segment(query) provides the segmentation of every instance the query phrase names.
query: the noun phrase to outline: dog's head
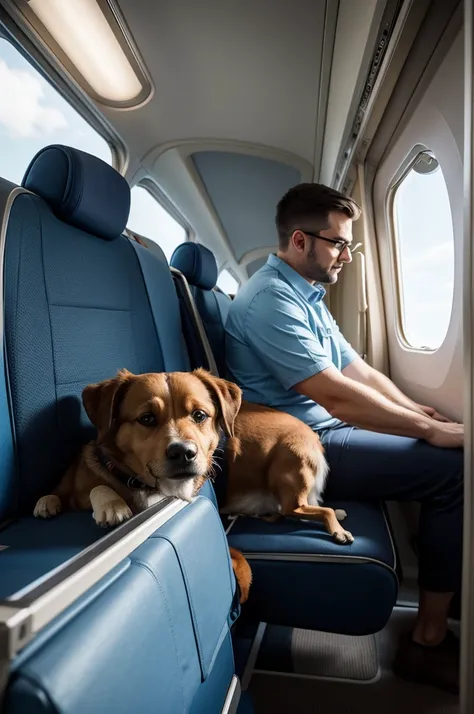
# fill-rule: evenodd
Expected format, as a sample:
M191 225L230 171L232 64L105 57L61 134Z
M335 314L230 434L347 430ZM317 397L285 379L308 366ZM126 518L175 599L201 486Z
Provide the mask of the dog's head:
M98 432L97 443L105 449L116 463L135 475L142 481L163 494L190 498L194 490L210 472L221 429L232 438L234 422L240 408L242 394L240 388L231 382L215 377L205 370L200 369L190 373L155 373L136 375L122 369L115 378L85 387L83 394L83 402L88 415Z

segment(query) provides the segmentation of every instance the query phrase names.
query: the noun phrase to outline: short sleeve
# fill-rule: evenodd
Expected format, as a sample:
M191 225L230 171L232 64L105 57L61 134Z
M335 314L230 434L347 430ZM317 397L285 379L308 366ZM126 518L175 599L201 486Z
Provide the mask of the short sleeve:
M328 368L333 365L316 336L310 328L306 311L295 296L294 292L279 286L270 285L256 295L248 307L244 328L247 343L259 357L270 372L285 389L289 389L298 383Z
M345 339L338 326L334 318L332 318L335 328L341 356L341 371L346 367L352 362L359 357L358 353L352 347L349 342Z
M339 338L339 342L341 354L341 371L356 359L359 358L359 355L345 339L340 331L338 333Z
M340 354L340 369L341 371L352 362L359 357L358 353L353 349L349 342L345 339L340 330L340 329L335 320L325 304L324 308L327 320L331 323L333 332L334 338L338 345Z

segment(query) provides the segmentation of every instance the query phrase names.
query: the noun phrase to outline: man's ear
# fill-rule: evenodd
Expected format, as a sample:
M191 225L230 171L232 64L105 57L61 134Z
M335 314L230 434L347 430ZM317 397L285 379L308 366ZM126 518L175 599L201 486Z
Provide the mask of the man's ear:
M242 400L242 390L234 383L224 379L216 377L209 372L203 369L197 369L192 373L203 382L218 406L220 422L226 436L230 438L234 436L234 425L235 419L240 409Z
M134 375L125 369L121 369L118 373L116 377L97 383L86 386L82 393L82 398L85 410L91 422L96 428L98 433L97 442L102 443L109 432L117 415L119 406L131 379Z

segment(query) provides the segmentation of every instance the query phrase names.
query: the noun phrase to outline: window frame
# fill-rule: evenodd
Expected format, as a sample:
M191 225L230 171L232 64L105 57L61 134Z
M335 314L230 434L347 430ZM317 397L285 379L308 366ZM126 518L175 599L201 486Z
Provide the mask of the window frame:
M196 234L194 230L171 201L165 195L154 180L150 177L146 176L130 187L130 191L137 187L145 190L161 207L164 210L184 229L186 237L184 242L196 242ZM155 243L163 250L161 245L148 236L142 236ZM136 232L132 227L127 225L127 228L132 232Z
M433 354L441 349L447 336L447 332L441 344L435 348L413 346L407 338L404 325L405 304L403 290L401 263L401 251L396 228L395 205L395 197L398 189L415 164L420 154L428 152L433 154L439 163L439 168L444 176L441 163L433 150L424 144L418 143L409 152L395 174L388 188L385 206L385 214L389 240L388 242L393 272L392 289L395 299L396 311L395 332L399 343L406 351L422 354ZM450 212L453 225L453 239L454 237L454 226L452 212ZM452 302L451 311L453 307Z
M109 147L111 152L111 166L120 173L124 175L128 161L129 153L126 146L112 127L99 112L90 98L73 81L60 67L56 58L41 45L37 45L22 29L12 23L10 16L6 15L1 19L4 24L0 29L0 39L8 42L43 79L84 119L94 131L102 137Z

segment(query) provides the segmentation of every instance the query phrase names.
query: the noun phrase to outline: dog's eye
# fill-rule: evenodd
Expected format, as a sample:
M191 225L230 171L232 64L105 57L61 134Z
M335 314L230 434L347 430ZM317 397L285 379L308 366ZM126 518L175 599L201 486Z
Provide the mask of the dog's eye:
M203 423L208 417L208 416L204 411L200 410L195 410L191 415L192 419L197 423Z
M142 415L137 419L137 420L140 424L146 427L152 427L156 425L156 418L154 414L152 413L146 413Z

